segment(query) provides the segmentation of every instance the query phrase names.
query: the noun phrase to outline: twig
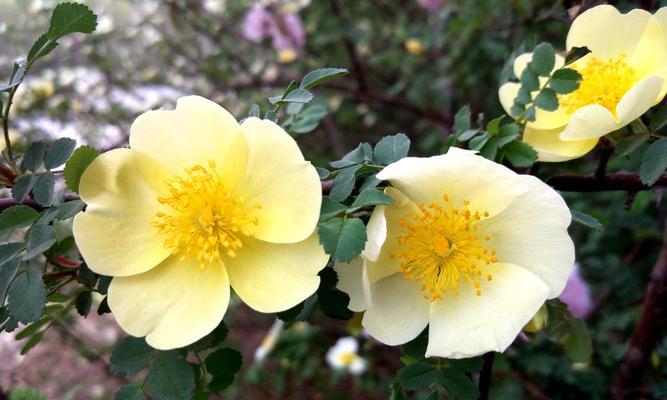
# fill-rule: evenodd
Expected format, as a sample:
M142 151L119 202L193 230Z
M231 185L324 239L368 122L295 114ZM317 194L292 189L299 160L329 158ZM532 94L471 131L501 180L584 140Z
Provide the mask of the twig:
M594 176L598 179L604 179L608 162L610 158L614 151L614 147L611 142L607 139L603 137L600 140L602 150L595 172Z
M479 383L479 400L488 400L492 380L492 376L493 364L495 356L495 352L488 352L482 356L483 360L483 366L480 372Z
M359 91L364 92L368 90L368 85L363 67L360 61L353 42L346 36L345 32L342 33L343 42L351 62L354 73L357 80ZM343 24L341 11L337 0L330 0L332 11L335 17L340 20L340 26L342 27L346 25Z
M612 382L609 395L611 400L624 400L634 398L641 383L642 373L649 360L650 355L661 337L661 331L666 328L667 314L667 225L665 231L663 245L650 277L649 283L646 290L642 313L633 333L629 346Z

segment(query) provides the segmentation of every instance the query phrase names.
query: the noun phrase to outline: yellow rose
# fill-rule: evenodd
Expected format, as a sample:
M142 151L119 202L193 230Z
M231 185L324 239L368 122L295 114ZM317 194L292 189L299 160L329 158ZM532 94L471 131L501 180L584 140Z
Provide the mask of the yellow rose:
M580 157L594 148L600 137L624 127L663 99L667 87L667 8L662 8L654 15L638 8L624 15L610 5L600 5L584 12L573 22L567 37L567 50L577 47L586 47L592 52L570 65L583 76L577 91L559 97L559 109L549 112L537 109L536 120L527 124L524 140L536 149L540 161L553 162L564 161ZM508 114L519 89L518 83L506 83L499 90L500 101ZM529 53L516 58L514 72L518 78L531 57ZM563 57L557 57L557 67L563 66Z
M158 349L178 348L194 342L214 329L222 319L228 305L231 286L244 302L260 312L276 312L290 308L313 293L319 285L318 271L323 268L328 259L313 233L319 216L321 189L316 169L305 160L295 141L279 126L269 121L249 117L241 126L225 109L202 97L192 96L179 99L175 110L150 111L140 116L131 127L130 148L112 150L98 157L85 171L80 182L80 194L88 209L75 217L73 231L81 253L90 268L97 273L114 277L108 291L109 306L123 329L133 336L146 336L147 343Z
M548 299L557 297L564 288L574 261L574 246L567 232L571 217L567 205L554 190L533 176L517 174L507 168L465 150L451 148L447 154L428 158L405 158L387 167L376 176L392 185L384 191L394 200L391 205L375 207L368 224L368 240L360 261L335 266L340 277L338 287L350 295L350 309L365 312L361 323L375 339L390 345L402 344L414 339L428 324L429 340L426 355L453 358L466 358L492 351L504 351Z

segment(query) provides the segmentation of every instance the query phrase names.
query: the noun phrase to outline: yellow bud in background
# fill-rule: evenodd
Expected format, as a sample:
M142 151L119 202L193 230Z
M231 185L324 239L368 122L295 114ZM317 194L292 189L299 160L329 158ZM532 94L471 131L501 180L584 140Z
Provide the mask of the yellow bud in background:
M287 49L279 51L278 56L278 61L281 63L285 64L290 63L296 60L297 56L297 54L295 50L291 49Z
M523 330L530 333L540 332L547 325L548 321L548 312L544 304L538 311L532 319L524 326Z
M405 47L408 52L414 55L421 55L424 51L424 47L421 41L412 37L405 42Z

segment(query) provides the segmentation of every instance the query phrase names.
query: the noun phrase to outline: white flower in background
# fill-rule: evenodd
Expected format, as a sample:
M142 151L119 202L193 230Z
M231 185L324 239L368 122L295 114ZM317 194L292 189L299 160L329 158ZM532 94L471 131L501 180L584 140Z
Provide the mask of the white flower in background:
M282 330L284 323L281 319L276 319L259 346L255 349L254 358L256 362L262 362L275 346Z
M367 362L357 354L358 348L358 344L356 339L352 337L344 337L337 340L335 345L328 350L326 356L327 363L333 368L339 370L345 370L354 375L359 375L365 371L367 367Z

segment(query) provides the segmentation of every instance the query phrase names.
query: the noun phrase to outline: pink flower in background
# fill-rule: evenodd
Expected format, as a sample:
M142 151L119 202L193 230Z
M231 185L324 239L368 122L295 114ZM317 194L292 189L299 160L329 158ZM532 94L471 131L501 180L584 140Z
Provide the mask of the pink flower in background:
M249 9L244 18L242 31L244 38L253 42L259 42L266 38L271 38L274 49L279 51L284 50L293 50L298 52L302 49L305 43L305 35L300 18L295 14L286 14L280 13L276 15L257 3Z
M585 318L592 311L592 301L590 291L588 285L581 276L579 270L579 266L576 262L568 280L568 281L564 290L560 296L560 300L567 304L568 308L572 315L578 318Z
M418 0L419 5L424 8L428 10L430 12L436 12L441 8L442 4L442 0Z

